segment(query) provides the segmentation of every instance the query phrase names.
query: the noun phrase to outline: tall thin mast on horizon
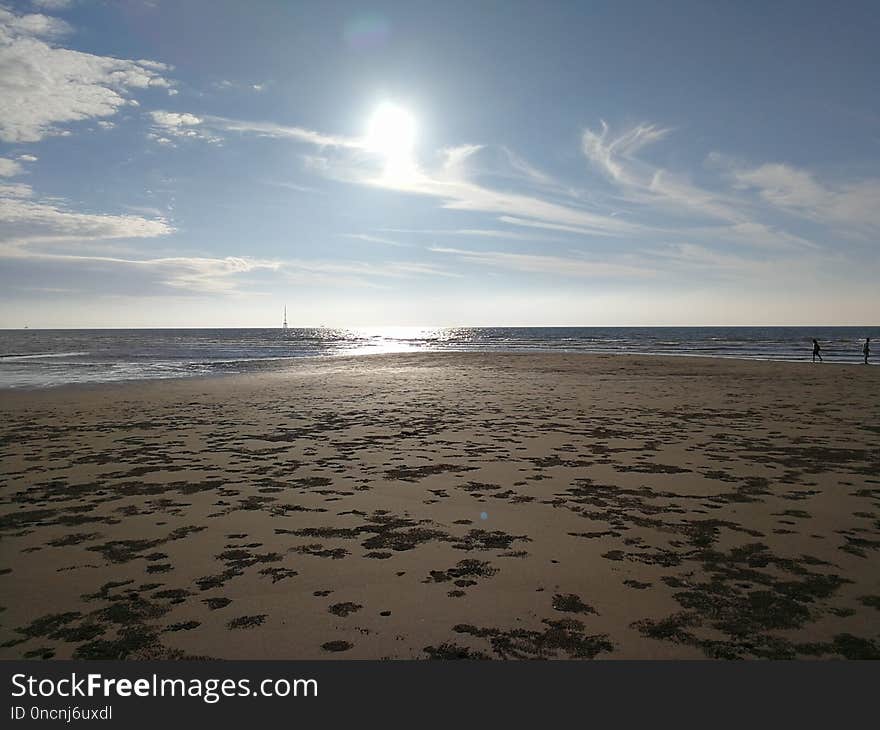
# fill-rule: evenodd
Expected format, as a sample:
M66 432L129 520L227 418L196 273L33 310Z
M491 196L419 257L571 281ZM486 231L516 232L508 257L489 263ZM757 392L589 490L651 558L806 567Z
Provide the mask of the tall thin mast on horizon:
M284 315L282 328L286 330L288 327L287 319L286 314L286 304L284 307Z

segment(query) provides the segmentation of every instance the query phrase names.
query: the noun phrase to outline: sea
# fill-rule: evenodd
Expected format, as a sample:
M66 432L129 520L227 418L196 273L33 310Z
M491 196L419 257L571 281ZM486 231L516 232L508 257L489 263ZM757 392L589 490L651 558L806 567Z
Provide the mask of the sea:
M436 328L394 327L387 328L187 329L0 330L0 388L43 388L63 385L252 372L287 365L298 358L324 358L410 352L540 352L693 356L756 360L811 361L812 338L819 340L825 363L862 363L864 337L872 337L876 362L880 362L880 327L442 327Z

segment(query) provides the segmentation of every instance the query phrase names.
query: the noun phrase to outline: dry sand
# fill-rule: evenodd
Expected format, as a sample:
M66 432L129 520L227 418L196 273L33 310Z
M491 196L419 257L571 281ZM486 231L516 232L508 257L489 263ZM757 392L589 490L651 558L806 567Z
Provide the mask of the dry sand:
M419 354L304 361L282 371L256 375L0 393L0 605L0 657L115 658L531 658L880 657L880 368L674 358L543 355Z

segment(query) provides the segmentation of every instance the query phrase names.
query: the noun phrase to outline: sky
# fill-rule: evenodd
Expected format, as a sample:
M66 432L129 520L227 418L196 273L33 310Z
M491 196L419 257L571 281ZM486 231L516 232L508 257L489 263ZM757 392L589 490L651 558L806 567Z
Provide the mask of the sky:
M158 327L279 326L284 305L291 326L872 325L880 324L880 13L875 2L491 2L322 2L195 0L0 0L0 327Z

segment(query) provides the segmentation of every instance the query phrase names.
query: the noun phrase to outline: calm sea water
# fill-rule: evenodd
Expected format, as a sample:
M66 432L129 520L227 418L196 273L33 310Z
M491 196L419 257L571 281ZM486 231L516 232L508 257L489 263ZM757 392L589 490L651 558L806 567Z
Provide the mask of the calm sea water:
M859 363L864 336L876 341L876 361L880 362L880 327L674 327L652 328L611 327L543 328L406 328L374 329L320 329L0 330L0 387L46 387L64 384L206 375L276 367L294 358L401 352L460 351L505 352L627 353L802 361L811 359L811 338L820 340L826 362Z

